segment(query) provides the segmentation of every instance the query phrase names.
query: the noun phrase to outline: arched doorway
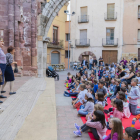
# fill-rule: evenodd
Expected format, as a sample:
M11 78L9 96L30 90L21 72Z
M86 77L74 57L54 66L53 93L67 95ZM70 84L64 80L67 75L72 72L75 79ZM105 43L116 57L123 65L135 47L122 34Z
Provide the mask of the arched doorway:
M86 57L88 61L90 57L94 57L92 58L96 57L95 54L89 51L84 51L86 52L81 53L78 60L81 62L83 59L83 57Z
M60 64L60 53L58 51L55 51L51 52L51 64Z

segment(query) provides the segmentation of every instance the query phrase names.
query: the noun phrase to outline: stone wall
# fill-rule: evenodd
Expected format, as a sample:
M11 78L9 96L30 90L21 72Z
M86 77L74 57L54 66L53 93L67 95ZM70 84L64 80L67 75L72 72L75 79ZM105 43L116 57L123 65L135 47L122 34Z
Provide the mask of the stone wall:
M137 58L138 61L138 54L134 53L122 53L122 59L123 57L128 61L132 60L130 59L133 58Z
M39 0L0 0L0 30L3 30L4 36L3 34L3 38L5 45L4 51L6 54L7 47L11 45L14 46L16 51L14 56L15 60L18 64L19 71L18 75L37 75L37 49L36 45L37 31L37 16L41 11L41 4Z

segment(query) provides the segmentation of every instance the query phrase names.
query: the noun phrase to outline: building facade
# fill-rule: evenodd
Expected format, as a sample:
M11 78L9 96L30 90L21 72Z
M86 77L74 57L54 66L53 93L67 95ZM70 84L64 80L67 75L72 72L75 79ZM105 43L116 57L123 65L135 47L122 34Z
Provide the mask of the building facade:
M132 58L138 58L139 62L140 60L140 0L132 1L134 0L124 0L124 10L123 27L123 40L124 45L122 51L122 57L124 57L128 60L130 60Z
M47 48L47 66L51 65L52 64L65 64L65 37L66 39L65 32L65 21L67 21L67 16L64 12L64 10L67 10L68 3L64 5L61 9L57 15L54 19L52 23L48 32L48 35L47 35L50 39L50 43L48 43ZM49 3L49 0L48 1Z
M88 61L90 56L96 57L98 60L100 56L103 57L105 63L108 63L117 62L121 59L123 42L123 7L124 5L123 0L102 0L104 1L90 0L87 1L83 0L71 0L71 11L73 11L77 14L71 17L71 38L73 49L73 59L71 56L71 61L80 61L84 58L82 57L87 57Z

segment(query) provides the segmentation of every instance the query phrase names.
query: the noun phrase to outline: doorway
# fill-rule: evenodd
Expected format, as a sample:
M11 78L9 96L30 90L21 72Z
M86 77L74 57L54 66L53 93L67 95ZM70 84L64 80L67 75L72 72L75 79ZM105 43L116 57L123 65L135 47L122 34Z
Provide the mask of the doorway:
M82 55L82 60L83 60L85 56L86 58L86 59L88 62L89 65L89 55Z
M110 64L115 63L117 63L118 51L116 50L103 50L102 52L102 56L104 63Z
M53 51L51 54L51 64L60 64L60 53L56 51Z

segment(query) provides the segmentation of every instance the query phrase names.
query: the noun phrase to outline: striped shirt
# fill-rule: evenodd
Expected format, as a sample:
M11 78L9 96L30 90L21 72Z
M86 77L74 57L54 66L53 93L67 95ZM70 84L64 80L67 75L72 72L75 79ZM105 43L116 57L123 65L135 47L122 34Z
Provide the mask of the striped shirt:
M0 64L6 64L6 56L1 48L0 49Z
M6 56L6 65L11 65L13 62L13 55L9 53L7 53Z

